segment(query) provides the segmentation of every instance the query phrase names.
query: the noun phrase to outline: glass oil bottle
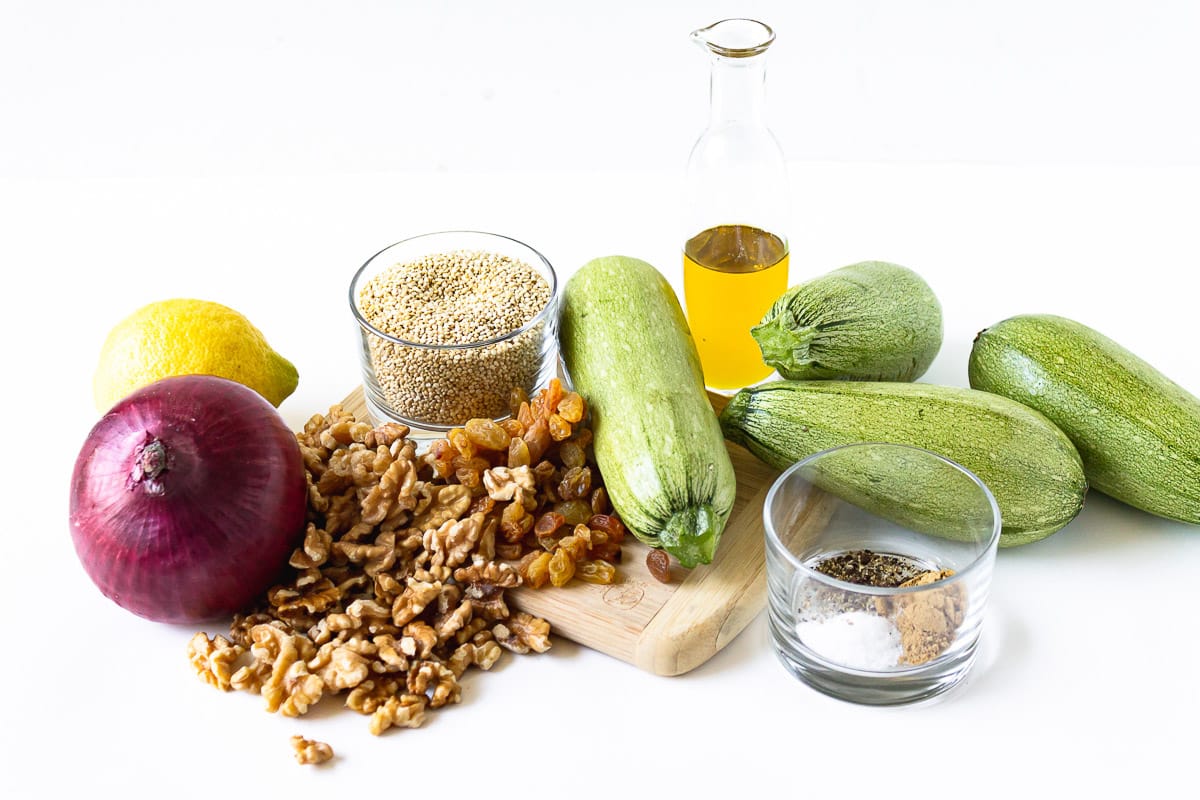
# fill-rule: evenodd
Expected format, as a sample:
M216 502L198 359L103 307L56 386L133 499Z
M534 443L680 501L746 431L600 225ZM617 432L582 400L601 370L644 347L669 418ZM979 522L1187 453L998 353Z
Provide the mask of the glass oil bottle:
M765 54L775 37L771 27L752 19L726 19L691 33L692 39L710 55L710 115L708 125L691 151L686 174L684 268L685 312L700 355L707 388L728 392L766 379L773 370L764 364L750 330L788 286L788 243L783 231L789 211L786 163L781 148L765 121Z

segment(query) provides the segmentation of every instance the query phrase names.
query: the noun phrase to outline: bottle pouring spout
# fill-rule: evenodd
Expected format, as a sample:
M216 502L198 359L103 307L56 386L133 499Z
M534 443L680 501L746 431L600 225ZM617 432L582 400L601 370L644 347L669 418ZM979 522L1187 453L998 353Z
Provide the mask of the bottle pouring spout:
M759 55L767 50L775 38L774 31L767 25L756 20L741 18L720 20L706 27L695 30L689 35L692 41L710 53L728 58L746 58Z

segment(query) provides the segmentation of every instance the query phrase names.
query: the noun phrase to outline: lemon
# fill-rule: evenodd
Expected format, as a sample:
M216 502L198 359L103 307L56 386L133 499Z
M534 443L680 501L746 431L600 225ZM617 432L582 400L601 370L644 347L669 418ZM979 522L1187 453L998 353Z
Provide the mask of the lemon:
M253 389L276 406L294 391L298 382L298 372L292 363L275 352L267 343L262 333L241 313L218 303L193 299L170 299L149 304L122 320L109 334L103 346L93 384L96 406L103 412L137 389L166 377L187 374L209 374L239 382Z

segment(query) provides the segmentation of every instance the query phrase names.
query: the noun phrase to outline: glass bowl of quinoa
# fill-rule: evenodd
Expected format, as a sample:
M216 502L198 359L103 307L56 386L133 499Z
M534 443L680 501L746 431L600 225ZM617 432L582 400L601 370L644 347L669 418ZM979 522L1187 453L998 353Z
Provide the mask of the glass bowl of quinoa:
M350 307L358 325L365 398L370 414L378 421L394 420L422 432L443 433L474 418L502 419L510 414L509 401L515 388L530 394L557 374L557 278L551 263L535 249L511 237L476 231L444 231L407 238L376 253L354 274L349 293Z

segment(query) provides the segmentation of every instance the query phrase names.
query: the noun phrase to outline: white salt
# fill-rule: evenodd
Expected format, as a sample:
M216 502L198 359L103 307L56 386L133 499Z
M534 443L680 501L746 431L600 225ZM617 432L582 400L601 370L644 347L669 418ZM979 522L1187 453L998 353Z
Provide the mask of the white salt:
M865 670L882 670L896 667L903 653L900 632L890 620L872 613L854 610L819 620L799 622L795 631L806 646L825 659L848 667Z

